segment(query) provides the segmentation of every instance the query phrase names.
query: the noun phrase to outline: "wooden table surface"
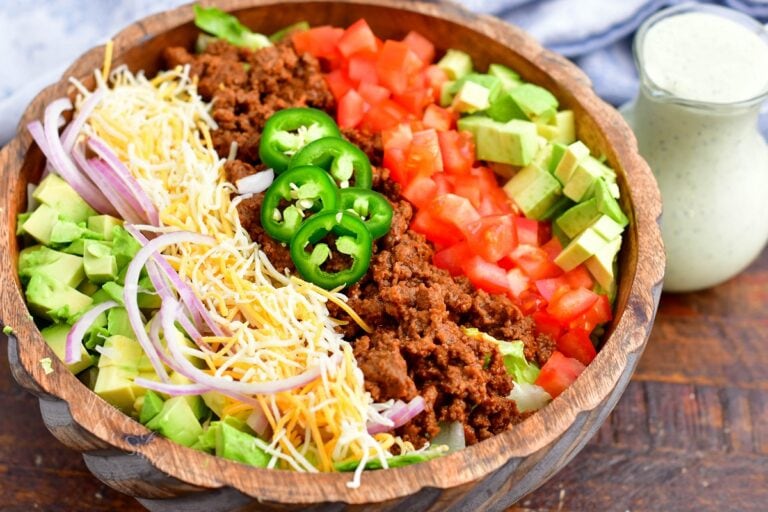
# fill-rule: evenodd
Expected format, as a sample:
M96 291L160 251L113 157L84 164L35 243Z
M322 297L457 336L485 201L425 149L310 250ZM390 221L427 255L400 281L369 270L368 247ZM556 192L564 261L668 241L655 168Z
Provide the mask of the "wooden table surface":
M768 250L745 273L719 287L700 293L663 296L653 333L635 376L614 412L588 446L562 471L540 489L520 501L511 511L750 511L768 511ZM90 475L79 455L63 447L47 432L39 416L37 400L16 386L10 375L3 345L0 358L0 511L143 510L137 502L106 487Z

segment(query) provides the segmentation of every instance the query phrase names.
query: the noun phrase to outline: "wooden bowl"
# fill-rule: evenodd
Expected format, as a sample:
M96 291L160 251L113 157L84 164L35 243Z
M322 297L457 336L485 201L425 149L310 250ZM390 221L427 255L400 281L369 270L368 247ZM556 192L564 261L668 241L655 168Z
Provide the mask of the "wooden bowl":
M12 329L7 349L13 373L18 383L39 397L42 417L49 430L64 444L81 452L90 470L107 485L133 496L151 510L354 510L501 510L542 484L564 465L584 446L613 408L625 388L646 343L657 307L665 262L658 223L661 210L660 195L652 174L638 153L634 135L616 111L596 97L586 76L567 60L543 49L522 31L493 18L473 15L449 3L440 5L397 0L304 1L300 0L223 0L217 5L236 14L246 25L267 33L297 21L345 26L364 16L379 36L399 38L412 28L426 35L441 48L460 48L470 53L481 70L492 61L510 65L526 79L550 89L566 107L575 110L579 136L596 152L604 154L619 176L623 207L631 219L621 254L617 312L600 353L575 384L545 408L504 433L438 460L398 469L365 472L360 489L348 489L349 474L310 474L252 468L189 449L157 436L92 393L72 375L48 348L28 313L15 268L19 247L15 234L15 214L25 210L26 185L39 179L44 158L25 129L0 153L0 242L4 247L0 269L2 323ZM190 5L152 16L127 27L114 38L115 63L153 74L161 67L161 49L174 45L191 46L197 34ZM65 73L62 79L39 94L27 109L20 126L41 117L46 103L74 91L66 79L72 75L86 82L103 60L103 46L82 55ZM52 372L46 373L41 362L45 358L53 359Z

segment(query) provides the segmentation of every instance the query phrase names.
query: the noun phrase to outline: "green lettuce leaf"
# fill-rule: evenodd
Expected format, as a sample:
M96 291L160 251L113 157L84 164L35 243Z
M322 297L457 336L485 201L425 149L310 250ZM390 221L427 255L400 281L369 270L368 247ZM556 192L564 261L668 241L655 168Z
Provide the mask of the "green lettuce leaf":
M194 6L195 18L195 24L198 28L230 43L236 46L252 49L257 49L272 46L270 39L261 34L255 33L239 22L237 18L215 7L205 8L196 5Z
M499 351L503 358L507 373L517 382L521 382L530 384L534 383L539 374L540 370L534 363L529 363L526 359L524 353L524 343L521 341L507 341L499 340L474 328L463 328L464 332L469 336L484 339L497 345Z

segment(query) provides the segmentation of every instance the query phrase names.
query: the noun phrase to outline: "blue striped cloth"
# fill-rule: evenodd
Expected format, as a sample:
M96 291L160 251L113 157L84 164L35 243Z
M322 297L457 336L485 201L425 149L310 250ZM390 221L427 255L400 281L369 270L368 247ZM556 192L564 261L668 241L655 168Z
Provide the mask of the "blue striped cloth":
M60 76L68 62L90 47L103 42L123 26L140 17L184 3L189 0L125 0L110 2L99 0L38 0L31 2L20 0L0 0L0 69L15 71L0 74L0 145L12 136L22 109L40 89ZM614 105L620 105L633 97L637 90L637 78L631 52L631 38L638 26L650 15L661 8L682 2L678 0L454 0L472 10L494 15L522 27L541 41L545 46L574 60L590 77L598 94ZM768 18L768 0L721 0L714 2L741 10L765 22Z

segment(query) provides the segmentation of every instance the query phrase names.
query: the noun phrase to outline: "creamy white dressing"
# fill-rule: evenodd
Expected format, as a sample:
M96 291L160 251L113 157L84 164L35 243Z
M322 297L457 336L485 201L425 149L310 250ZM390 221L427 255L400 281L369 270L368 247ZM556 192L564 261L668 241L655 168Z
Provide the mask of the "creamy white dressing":
M760 100L744 105L736 104L764 95L768 86L768 45L752 29L728 19L711 13L688 12L668 17L654 23L637 42L638 60L647 79L634 105L625 113L637 136L640 151L657 177L663 199L662 235L668 257L664 288L668 291L690 291L718 284L743 270L760 252L768 237L768 149L756 126ZM706 103L687 105L685 100Z

